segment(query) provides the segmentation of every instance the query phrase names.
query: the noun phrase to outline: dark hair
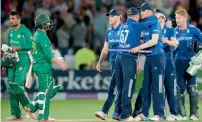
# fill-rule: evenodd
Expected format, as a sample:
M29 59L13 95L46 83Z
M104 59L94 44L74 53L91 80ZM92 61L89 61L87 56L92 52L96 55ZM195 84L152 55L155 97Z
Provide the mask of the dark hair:
M20 12L16 11L11 11L9 15L15 16L15 14L18 19L22 17L21 16Z

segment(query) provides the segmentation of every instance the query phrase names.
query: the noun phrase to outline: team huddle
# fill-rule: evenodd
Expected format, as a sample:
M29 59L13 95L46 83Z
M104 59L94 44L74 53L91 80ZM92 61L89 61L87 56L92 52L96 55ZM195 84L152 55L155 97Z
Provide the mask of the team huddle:
M168 17L165 11L160 9L153 10L151 3L147 2L142 4L140 8L136 8L132 7L127 10L127 18L126 22L122 24L120 20L122 16L118 10L113 9L105 15L109 17L109 22L112 27L106 32L106 39L98 63L96 67L99 72L101 71L101 64L105 59L109 52L111 65L112 77L111 82L109 87L108 96L101 111L96 112L95 116L103 120L107 120L107 114L114 101L115 106L112 118L121 121L145 121L150 120L157 121L166 120L170 121L181 120L187 120L185 106L185 90L189 94L190 106L190 120L199 120L198 108L197 73L202 64L202 48L201 44L202 40L202 33L198 28L187 23L188 19L188 14L186 10L180 9L175 12L177 28L173 28L169 25L166 24ZM138 53L144 53L146 57L144 68L144 78L142 82L142 86L137 97L134 110L132 108L131 101L134 91L136 80L136 76L140 69L138 58ZM165 117L164 112L165 102L167 100L170 112L170 115ZM153 108L154 116L150 118L148 113L152 102L153 104Z

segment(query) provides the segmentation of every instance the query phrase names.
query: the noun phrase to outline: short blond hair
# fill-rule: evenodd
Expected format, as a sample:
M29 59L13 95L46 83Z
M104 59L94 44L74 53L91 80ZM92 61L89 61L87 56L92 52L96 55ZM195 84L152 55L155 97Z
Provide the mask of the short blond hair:
M178 14L185 17L188 17L188 12L184 9L180 9L176 11L175 14Z

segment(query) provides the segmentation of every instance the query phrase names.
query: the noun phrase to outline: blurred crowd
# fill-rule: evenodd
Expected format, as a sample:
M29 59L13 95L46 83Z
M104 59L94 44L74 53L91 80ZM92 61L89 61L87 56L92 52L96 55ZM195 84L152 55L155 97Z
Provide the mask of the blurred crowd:
M7 33L10 26L9 19L9 11L17 11L21 12L22 16L22 23L27 27L33 32L35 31L34 22L35 17L40 14L44 13L50 16L54 22L54 27L52 31L47 33L54 47L60 50L63 56L76 54L76 52L82 48L89 49L89 53L94 53L93 59L97 59L99 55L105 40L105 34L109 26L108 23L108 18L105 16L106 12L113 8L120 10L123 14L123 22L125 21L126 17L124 14L127 10L127 8L132 6L137 7L142 3L146 1L152 2L154 7L164 9L170 14L171 19L173 22L173 26L175 26L175 18L174 13L177 9L181 8L185 8L189 11L190 19L191 24L198 26L202 31L202 0L1 0L1 21L2 25L1 32L1 43L6 43L7 39ZM90 66L93 70L94 65ZM93 62L89 60L90 64Z

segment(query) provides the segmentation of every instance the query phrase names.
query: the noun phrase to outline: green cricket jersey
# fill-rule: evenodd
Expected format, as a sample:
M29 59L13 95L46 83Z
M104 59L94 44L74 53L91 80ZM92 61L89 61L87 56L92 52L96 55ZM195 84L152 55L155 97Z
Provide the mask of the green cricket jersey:
M32 52L34 59L34 63L44 65L42 66L47 66L46 63L47 65L48 63L48 67L46 67L51 69L51 60L54 56L50 47L51 45L51 43L46 33L46 32L43 31L39 29L34 33L33 37Z
M21 60L29 60L28 54L27 51L31 50L32 46L32 36L30 30L27 28L22 24L17 30L14 30L14 28L11 28L8 32L8 45L11 46L20 47L23 49L19 51L17 51L20 59Z

